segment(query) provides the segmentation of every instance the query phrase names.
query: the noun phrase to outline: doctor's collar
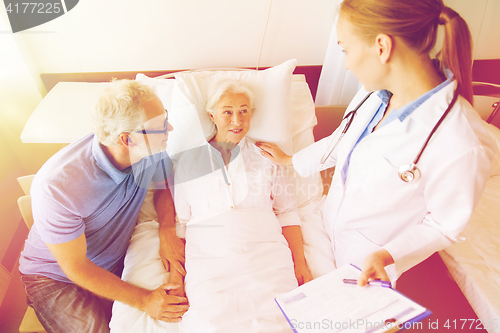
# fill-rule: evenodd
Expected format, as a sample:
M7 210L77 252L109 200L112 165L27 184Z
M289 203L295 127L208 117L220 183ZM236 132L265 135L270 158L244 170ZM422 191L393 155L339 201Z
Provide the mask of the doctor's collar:
M454 75L450 70L446 68L447 75L447 79L435 87L419 97L413 101L397 109L392 110L388 117L385 119L381 125L381 127L389 123L397 118L402 122L407 117L416 109L426 101L433 95L449 84L454 80ZM381 98L382 102L388 105L389 101L392 96L392 92L385 90L378 92L378 96Z
M454 75L450 69L443 65L441 67L441 61L438 59L433 59L433 63L436 68L442 76L443 82L428 92L432 95L434 92L438 91L445 86L450 83L455 79ZM376 94L381 100L384 104L388 105L391 98L393 94L388 90L381 90ZM405 118L401 119L402 120Z
M388 90L382 90L378 91L377 95L385 105L388 105L391 98L393 94Z

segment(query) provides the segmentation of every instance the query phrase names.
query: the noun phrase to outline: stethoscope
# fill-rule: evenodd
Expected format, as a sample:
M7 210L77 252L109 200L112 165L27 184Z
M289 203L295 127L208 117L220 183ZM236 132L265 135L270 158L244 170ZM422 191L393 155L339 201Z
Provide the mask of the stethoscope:
M408 183L420 180L421 173L416 165L430 140L435 132L438 128L455 103L458 97L458 92L456 88L451 102L428 136L425 142L417 156L411 164L407 165L403 165L398 169L399 178ZM342 121L348 120L346 124L337 140L332 140L320 161L321 168L330 156L351 125L355 115L358 110L371 95L374 92L369 92L363 99L354 109L345 115Z

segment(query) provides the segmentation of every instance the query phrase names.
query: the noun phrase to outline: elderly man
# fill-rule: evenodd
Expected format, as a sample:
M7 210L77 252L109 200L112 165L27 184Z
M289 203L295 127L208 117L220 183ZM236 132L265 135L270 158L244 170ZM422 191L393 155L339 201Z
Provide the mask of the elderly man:
M34 178L31 190L34 222L20 259L21 278L26 288L29 305L33 307L40 321L48 332L108 332L112 301L117 300L142 310L154 318L169 322L178 322L188 307L186 298L168 294L180 286L172 284L165 284L153 291L143 289L122 281L117 275L121 274L123 258L136 223L136 219L150 183L155 184L154 201L162 230L172 230L174 223L174 209L166 178L172 164L165 152L168 133L172 129L162 103L150 88L136 81L122 80L115 81L100 97L93 110L94 132L64 148L47 161ZM166 231L161 238L163 252L168 253L181 248L180 241L173 236L174 232ZM172 265L180 265L178 261L173 260Z

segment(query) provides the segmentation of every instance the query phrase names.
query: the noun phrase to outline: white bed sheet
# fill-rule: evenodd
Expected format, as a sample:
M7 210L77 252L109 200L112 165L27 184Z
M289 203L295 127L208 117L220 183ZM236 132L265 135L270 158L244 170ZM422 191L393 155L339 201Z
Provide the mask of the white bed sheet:
M493 318L500 325L500 175L494 175L490 179L468 225L462 233L468 240L456 244L440 252L441 257L479 318L489 325L489 332L500 333L500 326L495 329L492 324ZM149 289L154 289L168 280L168 274L164 270L159 255L158 224L154 220L156 216L152 200L153 193L150 189L139 216L139 222L133 235L127 255L123 279ZM320 276L334 269L333 256L328 238L322 226L321 212L318 208L324 201L320 198L316 198L298 210L303 222L302 228L306 258L314 277ZM169 324L154 320L141 311L115 301L111 326L111 332L178 332L177 324Z
M467 239L463 242L455 244L440 252L441 257L478 317L483 321L489 332L500 333L500 156L498 152L493 164L490 178L468 224L462 233ZM500 130L492 125L484 123L487 129L500 149Z
M179 326L180 332L227 333L239 332L244 333L266 332L273 333L293 333L274 300L278 294L287 292L299 286L295 277L291 254L277 218L272 211L253 209L230 209L223 212L208 213L190 220L186 229L186 268L187 274L185 280L186 293L191 305Z
M159 255L159 242L157 217L153 202L153 190L149 189L138 218L138 223L132 236L125 260L125 268L122 276L123 280L144 288L152 290L167 282L169 275L164 268ZM299 211L303 223L302 228L304 240L305 253L309 267L313 276L317 277L334 270L333 255L330 242L323 228L321 214L317 208L323 203L322 198L317 198L304 205ZM120 302L114 302L112 319L110 323L111 333L161 332L168 333L179 333L179 325L166 323L149 317L146 313ZM278 310L277 304L275 310Z
M463 242L458 243L440 252L441 257L455 280L471 305L479 319L483 321L485 326L489 327L488 332L500 333L500 176L495 176L490 179L468 225L462 233L468 239ZM497 325L493 325L494 318Z
M130 242L125 261L125 268L122 275L123 280L146 289L153 290L157 288L161 285L168 282L170 272L166 272L163 266L159 253L159 249L158 222L154 221L140 221L136 227ZM113 314L110 323L111 332L120 333L134 333L138 332L159 333L178 333L178 323L168 323L154 319L144 312L123 303L115 301L113 305Z

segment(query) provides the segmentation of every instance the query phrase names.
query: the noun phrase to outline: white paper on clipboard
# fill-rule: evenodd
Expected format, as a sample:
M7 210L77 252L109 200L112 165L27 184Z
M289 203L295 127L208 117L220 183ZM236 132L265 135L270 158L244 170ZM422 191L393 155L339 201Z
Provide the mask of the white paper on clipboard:
M368 286L362 287L344 283L342 279L357 279L360 274L360 270L351 265L346 265L311 281L289 292L278 296L276 301L289 322L293 330L298 333L307 332L326 332L330 333L337 332L356 332L377 333L391 331L407 322L419 321L431 314L428 310L393 289L379 286Z

